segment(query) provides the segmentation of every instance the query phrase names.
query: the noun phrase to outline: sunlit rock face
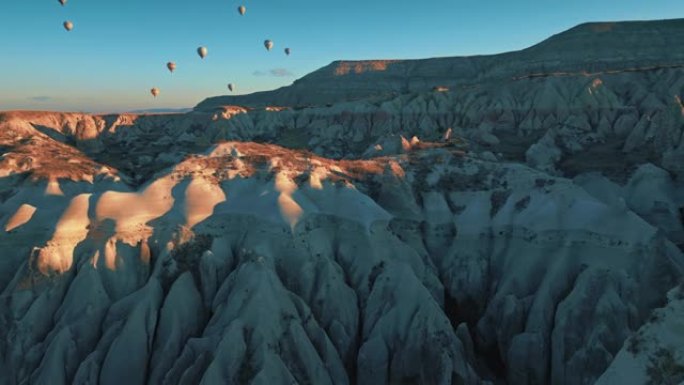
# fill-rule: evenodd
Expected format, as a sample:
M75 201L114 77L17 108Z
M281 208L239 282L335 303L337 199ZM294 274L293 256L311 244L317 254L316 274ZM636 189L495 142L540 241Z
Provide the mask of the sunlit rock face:
M583 25L529 49L508 55L545 64L560 56L553 73L510 79L523 64L486 59L472 70L489 80L461 89L442 82L441 74L462 71L443 66L443 60L340 62L308 76L354 87L357 81L387 94L336 94L332 105L301 108L273 93L267 105L234 103L172 115L95 115L37 112L0 112L0 383L127 384L587 384L663 383L662 376L681 376L681 281L684 273L681 170L684 82L681 68L645 67L656 62L671 63L680 52L659 46L684 30L681 21ZM398 88L382 77L406 65L436 77L433 83L409 71L410 88ZM596 38L587 56L568 60L588 36ZM611 44L620 55L636 52L630 62L609 56ZM623 40L648 47L643 50L630 49ZM291 89L310 87L306 76Z

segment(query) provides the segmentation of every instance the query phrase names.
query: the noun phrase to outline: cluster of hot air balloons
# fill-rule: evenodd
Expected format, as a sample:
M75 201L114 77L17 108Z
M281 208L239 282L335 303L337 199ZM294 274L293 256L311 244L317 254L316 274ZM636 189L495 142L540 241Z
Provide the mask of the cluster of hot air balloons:
M208 50L205 46L201 46L197 48L197 53L202 60L208 55ZM274 45L273 41L269 39L264 41L264 47L269 51L273 50ZM243 17L245 15L247 10L244 5L240 5L237 9L239 14ZM167 65L168 70L173 73L176 68L176 62L168 62ZM154 86L150 91L155 98L160 92L158 88ZM235 85L232 83L228 83L227 87L232 93L235 89ZM284 51L288 57L291 53L291 48L285 48Z
M206 57L208 53L208 49L203 46L197 47L197 53L202 60ZM271 39L264 40L264 45L267 51L271 51L274 47L274 43ZM64 28L68 31L72 30L74 26L73 22L68 20L63 23ZM171 61L166 64L168 70L173 73L177 67L175 62ZM237 9L239 14L243 17L245 15L247 10L244 5L240 5ZM160 93L159 88L155 87L150 90L151 94L156 98ZM235 86L233 83L229 83L228 88L231 92L235 90ZM291 53L291 48L285 48L284 51L288 57ZM62 6L66 6L68 0L58 0Z

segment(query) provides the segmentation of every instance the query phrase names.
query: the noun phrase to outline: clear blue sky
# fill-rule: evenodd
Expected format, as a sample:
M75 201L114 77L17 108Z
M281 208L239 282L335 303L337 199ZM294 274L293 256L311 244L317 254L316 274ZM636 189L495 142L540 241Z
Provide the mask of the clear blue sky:
M236 83L238 94L286 86L297 78L338 59L418 58L493 53L521 49L582 22L684 17L684 0L348 0L69 0L65 8L55 0L2 0L0 4L0 109L42 109L103 112L150 108L191 107L206 97L227 93L226 83ZM202 62L195 52L199 45L208 46L209 56ZM178 68L172 76L164 66L169 59L177 62ZM264 39L272 39L276 46L270 54L263 47ZM73 20L75 29L67 33L62 26L64 20ZM156 85L162 94L154 100L148 90ZM247 14L241 17L236 10L242 1L247 8ZM286 57L282 51L285 46L292 47L292 56Z

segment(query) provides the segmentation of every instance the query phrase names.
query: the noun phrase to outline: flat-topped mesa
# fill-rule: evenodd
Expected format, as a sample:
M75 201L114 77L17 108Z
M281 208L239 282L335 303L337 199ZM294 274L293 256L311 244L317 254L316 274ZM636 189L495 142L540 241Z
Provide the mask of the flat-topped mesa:
M511 80L542 76L573 76L608 72L641 71L684 66L684 51L674 49L684 38L684 18L674 20L585 23L553 36L538 44L523 50L493 55L405 60L336 61L297 80L290 86L280 88L276 90L237 96L220 96L206 99L195 108L203 111L219 105L265 106L269 103L296 107L328 104L371 97L411 92L427 92L438 86L452 89L483 82Z

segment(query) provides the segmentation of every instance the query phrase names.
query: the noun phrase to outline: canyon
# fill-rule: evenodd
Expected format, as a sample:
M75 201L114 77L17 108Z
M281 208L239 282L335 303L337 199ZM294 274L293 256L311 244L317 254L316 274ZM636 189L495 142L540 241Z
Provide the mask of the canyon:
M98 115L35 111L0 112L0 384L531 384L656 384L684 382L684 254L684 188L684 51L674 49L684 37L684 19L662 21L582 24L523 51L481 57L335 62L278 90L249 95L209 98L187 113Z

